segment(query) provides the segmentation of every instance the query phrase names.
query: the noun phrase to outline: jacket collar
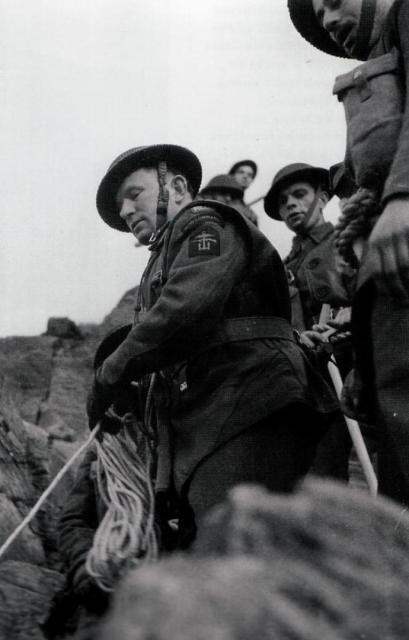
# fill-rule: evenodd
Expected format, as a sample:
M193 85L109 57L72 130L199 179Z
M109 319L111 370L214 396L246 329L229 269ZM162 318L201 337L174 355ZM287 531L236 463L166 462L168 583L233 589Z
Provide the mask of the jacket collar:
M314 244L318 244L327 237L333 232L334 228L331 222L324 222L324 223L314 227L306 236L300 236L296 235L293 239L292 245L292 249L296 250L300 247L305 245L310 239Z
M333 233L334 228L331 222L325 222L313 228L308 235L302 237L295 235L292 242L292 246L289 255L285 258L284 263L287 263L294 259L302 251L307 247L313 248L311 246L318 245L331 234Z
M312 239L315 244L319 244L321 241L327 237L333 232L334 228L331 222L325 222L313 228L307 236L308 238Z

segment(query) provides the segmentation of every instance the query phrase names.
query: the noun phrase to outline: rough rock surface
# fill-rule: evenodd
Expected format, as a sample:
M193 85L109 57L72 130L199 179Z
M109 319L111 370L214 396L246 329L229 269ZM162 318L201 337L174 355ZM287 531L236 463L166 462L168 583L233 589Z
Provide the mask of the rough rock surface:
M38 337L12 337L0 339L0 546L19 524L62 466L78 447L88 433L85 409L86 394L93 376L93 358L98 343L109 330L132 321L134 302L133 290L126 294L101 325L83 325L78 327L68 318L53 318L49 321L46 334ZM55 525L66 496L72 485L75 472L74 467L64 478L30 525L26 527L0 561L0 640L44 639L40 624L48 612L52 598L64 583L56 542Z
M53 596L57 591L63 587L64 579L62 575L54 571L25 562L7 561L1 564L0 579L0 638L18 640L43 640L44 637L42 627L48 615Z
M63 338L82 339L82 335L76 324L73 321L66 317L53 317L48 320L47 327L46 335Z
M409 517L405 510L383 498L372 499L365 493L327 481L310 481L295 495L275 495L257 487L238 487L231 493L230 498L210 515L197 543L194 555L163 560L155 566L140 568L129 573L116 592L113 609L94 636L98 640L109 640L114 637L123 640L166 640L171 637L180 640L248 640L254 638L261 640L381 640L406 640L409 636Z
M113 310L105 318L102 324L105 333L118 327L127 324L132 323L134 316L138 286L127 291Z

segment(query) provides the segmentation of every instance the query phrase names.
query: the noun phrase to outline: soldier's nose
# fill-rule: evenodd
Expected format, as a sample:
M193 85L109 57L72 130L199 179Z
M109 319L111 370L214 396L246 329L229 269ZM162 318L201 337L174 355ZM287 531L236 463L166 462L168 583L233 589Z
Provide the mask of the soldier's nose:
M125 220L129 215L133 213L133 208L129 202L124 201L122 204L119 214L122 219Z
M338 12L336 11L327 10L324 15L323 17L322 24L324 29L330 33L334 31L336 28L339 22L340 16Z

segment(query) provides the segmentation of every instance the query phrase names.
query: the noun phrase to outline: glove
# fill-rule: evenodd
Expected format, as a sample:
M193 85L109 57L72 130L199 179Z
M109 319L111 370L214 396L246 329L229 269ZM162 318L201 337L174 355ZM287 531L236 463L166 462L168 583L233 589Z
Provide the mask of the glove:
M106 411L112 403L113 395L112 391L109 388L102 385L95 378L87 399L86 408L89 421L89 427L91 431L103 417Z
M72 588L81 604L90 612L99 613L103 613L107 605L107 594L102 591L94 581L87 571L84 563L77 568L72 578Z
M345 378L341 396L341 411L347 416L360 422L369 423L371 422L371 418L365 410L360 401L363 390L363 382L355 369L352 369Z

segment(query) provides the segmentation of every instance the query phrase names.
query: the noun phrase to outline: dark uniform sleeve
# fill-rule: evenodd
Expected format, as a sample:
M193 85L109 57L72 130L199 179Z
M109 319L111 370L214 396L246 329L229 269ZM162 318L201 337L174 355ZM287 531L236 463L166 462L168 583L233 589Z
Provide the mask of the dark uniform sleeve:
M409 195L409 97L408 93L409 89L409 0L404 0L399 3L396 18L395 29L397 33L399 46L403 64L403 82L405 83L404 92L406 96L401 132L399 138L398 146L390 172L384 188L383 199L384 203L391 198L403 195Z
M157 301L145 315L142 322L134 326L126 339L114 353L106 359L98 374L98 382L107 386L118 384L128 366L132 365L132 376L137 378L188 358L195 348L199 339L203 338L221 318L225 304L234 286L240 279L247 261L247 251L244 238L233 221L226 220L218 214L193 214L189 211L177 217L171 227L166 257L168 276Z
M78 567L85 562L88 552L92 546L94 535L98 525L97 516L96 497L93 482L90 476L91 463L97 458L95 450L89 450L84 457L83 461L79 467L75 483L72 491L68 498L58 525L58 532L59 549L64 559L69 577L73 575Z

